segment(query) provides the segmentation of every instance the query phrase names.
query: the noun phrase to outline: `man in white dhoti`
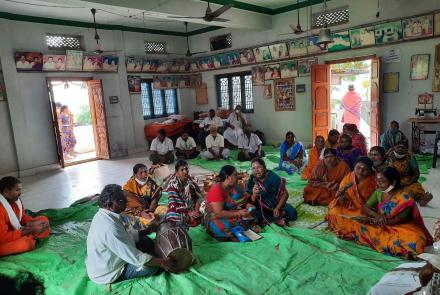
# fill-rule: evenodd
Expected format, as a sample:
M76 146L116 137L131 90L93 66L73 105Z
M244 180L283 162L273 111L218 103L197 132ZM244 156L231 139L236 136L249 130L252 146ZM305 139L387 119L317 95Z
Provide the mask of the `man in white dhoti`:
M244 114L241 112L242 108L240 105L237 105L234 112L230 114L227 120L226 125L227 129L224 131L223 135L224 139L232 145L237 146L238 144L238 138L243 134L243 130L244 124L245 126L247 122Z

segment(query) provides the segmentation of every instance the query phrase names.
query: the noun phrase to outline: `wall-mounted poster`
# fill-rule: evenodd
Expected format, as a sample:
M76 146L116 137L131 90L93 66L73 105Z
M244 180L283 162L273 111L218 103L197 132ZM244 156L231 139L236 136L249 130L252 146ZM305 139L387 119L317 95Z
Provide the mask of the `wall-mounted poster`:
M181 60L179 63L179 72L182 73L189 73L190 71L190 64L188 60Z
M222 66L223 63L225 67L227 62L223 61L223 57L220 53L219 55L216 55L212 57L214 65L215 70L216 69L220 69Z
M198 75L191 75L191 87L200 87L202 84L202 75L200 74L196 74Z
M395 21L393 22L381 24L375 26L375 35L376 43L377 45L389 43L398 41L402 40L403 36L402 31L402 25L401 21Z
M83 58L83 71L100 71L102 70L103 62L103 57L98 55L84 55Z
M162 76L154 76L153 79L153 88L158 89L163 89L178 88L178 81L177 76L164 75Z
M348 31L344 31L340 32L333 32L332 35L333 43L328 44L328 51L331 52L346 50L350 49L351 47L349 33Z
M233 65L240 65L240 56L238 52L239 51L231 51L223 54L223 55L227 61L228 65L232 66Z
M171 71L172 63L171 61L159 61L158 68L157 67L157 72L162 73L166 73Z
M265 66L265 80L272 80L281 78L280 68L280 64L271 64Z
M434 34L435 36L439 36L440 34L440 12L434 15Z
M43 57L43 71L65 71L66 67L66 55L54 55L44 54Z
M15 55L15 59L16 67L17 71L42 71L43 63L43 54L39 52L16 52Z
M307 48L308 54L312 54L317 53L324 52L327 50L322 50L320 46L318 45L319 37L320 36L309 36L308 39L308 44Z
M190 68L191 72L195 72L200 70L198 64L197 60L196 59L192 59L194 60L191 60L190 64Z
M263 66L254 66L256 67L252 67L251 71L252 75L252 79L253 85L260 85L258 86L264 85L265 81L265 75L264 77L265 71L265 67Z
M157 69L159 65L159 61L157 60L150 60L145 58L143 59L142 72L148 72L153 73L157 72Z
M256 62L261 62L270 61L271 59L271 55L270 50L268 46L264 46L256 48L253 49Z
M430 54L417 54L411 56L411 60L410 79L413 80L424 80L428 79L429 72L429 68Z
M274 95L275 111L295 111L295 83L294 79L289 78L287 79L279 79L274 81Z
M239 50L240 62L242 65L246 64L255 63L255 59L254 54L251 48L247 48L245 49L241 49Z
M73 50L66 50L66 71L82 71L83 53L83 51Z
M201 57L199 60L199 66L200 70L211 70L215 68L214 64L213 59L210 55L209 57Z
M375 32L374 27L364 27L366 28L361 28L351 29L349 32L351 47L352 48L357 48L376 45L375 44Z
M191 76L187 75L180 75L182 76L178 76L178 88L191 88Z
M424 16L410 18L402 20L403 35L403 39L405 40L418 38L429 37L433 35L433 15L426 15Z
M267 84L263 85L263 97L266 99L271 99L273 98L272 89L272 82L271 84Z
M432 91L436 92L440 92L440 44L439 44L435 46L434 69L433 84L433 86Z
M173 60L172 62L171 60L170 72L175 73L177 73L179 70L180 65L179 62L181 62L177 60Z
M140 77L134 76L127 76L128 84L129 93L141 93L141 81Z
M292 61L285 62L280 64L281 70L281 78L290 78L297 77L298 75L298 61L296 60L290 60Z
M398 92L399 90L399 72L392 72L388 73L384 73L383 76L384 85L383 92L385 93L389 93Z
M290 41L289 48L289 53L290 57L296 57L300 56L307 55L308 38L306 37L304 38L298 38Z
M128 72L141 72L142 68L143 59L142 58L134 57L127 57L126 62L127 73Z
M105 55L103 56L102 71L109 72L117 72L118 70L118 63L119 59L118 56L112 55Z
M298 75L301 76L305 76L310 75L311 71L311 66L318 63L318 58L316 57L310 57L312 58L308 58L300 59L298 61Z
M286 43L279 43L275 44L269 45L270 52L271 54L272 60L287 58L289 57L289 52L288 52Z

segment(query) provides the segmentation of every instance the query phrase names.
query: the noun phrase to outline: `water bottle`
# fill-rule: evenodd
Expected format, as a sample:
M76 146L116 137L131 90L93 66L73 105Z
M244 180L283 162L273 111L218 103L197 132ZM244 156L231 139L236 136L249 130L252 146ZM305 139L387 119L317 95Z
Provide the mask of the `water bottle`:
M244 232L244 228L241 226L240 225L233 227L231 230L232 232L239 241L240 242L248 242L252 241L242 232Z

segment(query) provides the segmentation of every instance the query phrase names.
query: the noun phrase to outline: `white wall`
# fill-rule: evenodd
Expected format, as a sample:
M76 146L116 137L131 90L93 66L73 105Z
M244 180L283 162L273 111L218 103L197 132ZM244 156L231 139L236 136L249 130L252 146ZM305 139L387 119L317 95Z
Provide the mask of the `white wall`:
M85 49L91 51L95 49L93 37L94 32L90 29L20 22L5 20L0 20L0 54L8 98L8 102L0 102L0 130L2 137L0 161L0 174L10 173L19 170L21 175L32 174L40 170L54 168L57 163L57 156L55 142L52 127L50 109L46 84L46 77L91 77L102 80L108 125L111 151L113 157L126 155L130 152L147 149L147 144L143 134L144 121L140 101L140 96L129 95L127 84L127 75L125 67L125 55L143 55L143 40L159 40L167 42L169 51L176 52L184 47L184 38L180 37L145 34L116 31L99 30L103 48L107 50L117 50L120 60L118 73L29 73L17 72L15 68L14 51L40 51L44 53L49 53L45 43L45 33L52 33L82 35L84 40ZM119 104L109 104L108 96L119 96ZM12 118L8 124L8 108Z
M391 72L400 72L400 88L398 93L381 93L381 125L383 130L391 120L399 121L404 132L409 136L411 130L408 118L413 117L417 99L417 95L426 92L431 92L432 83L434 52L434 46L440 42L439 38L428 40L404 43L388 46L376 47L326 54L318 56L319 64L327 61L359 56L370 55L382 56L387 49L394 48L399 48L401 53L401 63L382 64L382 73ZM266 135L266 139L270 142L280 142L287 130L293 130L298 138L308 144L312 144L311 123L311 80L310 76L296 78L296 84L306 84L306 92L296 94L296 111L288 112L274 112L273 100L267 100L263 98L262 87L254 86L255 113L249 116L253 128L262 130ZM415 6L412 0L393 0L381 1L381 13L379 19L375 18L377 2L355 0L357 1L349 1L350 13L350 23L334 28L341 29L392 18L409 16L429 12L440 8L440 0L420 0ZM284 36L279 34L289 32L288 24L296 24L296 11L273 16L273 30L262 32L224 29L194 36L190 39L192 51L209 51L209 37L231 32L233 49L249 47L280 40L297 38L299 36L293 35ZM215 86L215 75L250 70L250 67L238 67L229 69L203 72L203 81L208 85L209 105L203 106L196 105L194 97L192 101L194 110L204 110L217 107L217 96ZM426 53L431 54L429 80L419 81L409 81L410 59L413 54L421 54ZM328 3L330 9L343 5L348 2L343 0L333 0ZM306 10L302 9L300 18L303 28L308 24ZM440 106L440 93L435 93L435 105ZM313 8L314 13L323 7L318 5Z

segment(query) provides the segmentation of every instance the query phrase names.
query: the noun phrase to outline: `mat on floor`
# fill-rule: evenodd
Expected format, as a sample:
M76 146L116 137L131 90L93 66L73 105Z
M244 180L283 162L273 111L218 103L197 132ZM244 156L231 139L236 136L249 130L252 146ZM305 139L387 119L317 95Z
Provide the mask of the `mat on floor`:
M226 294L314 294L325 289L325 294L364 294L387 271L399 264L401 260L383 255L361 246L341 240L331 234L307 229L295 228L282 229L276 226L266 227L261 240L250 243L217 242L206 234L205 230L200 226L190 230L196 262L188 271L179 275L164 273L154 277L135 279L106 286L100 286L93 283L87 277L84 261L86 253L86 238L91 219L98 208L95 201L77 203L68 208L56 210L47 210L37 213L49 216L53 231L52 235L31 252L0 259L0 274L14 276L23 271L31 272L45 286L45 294Z

